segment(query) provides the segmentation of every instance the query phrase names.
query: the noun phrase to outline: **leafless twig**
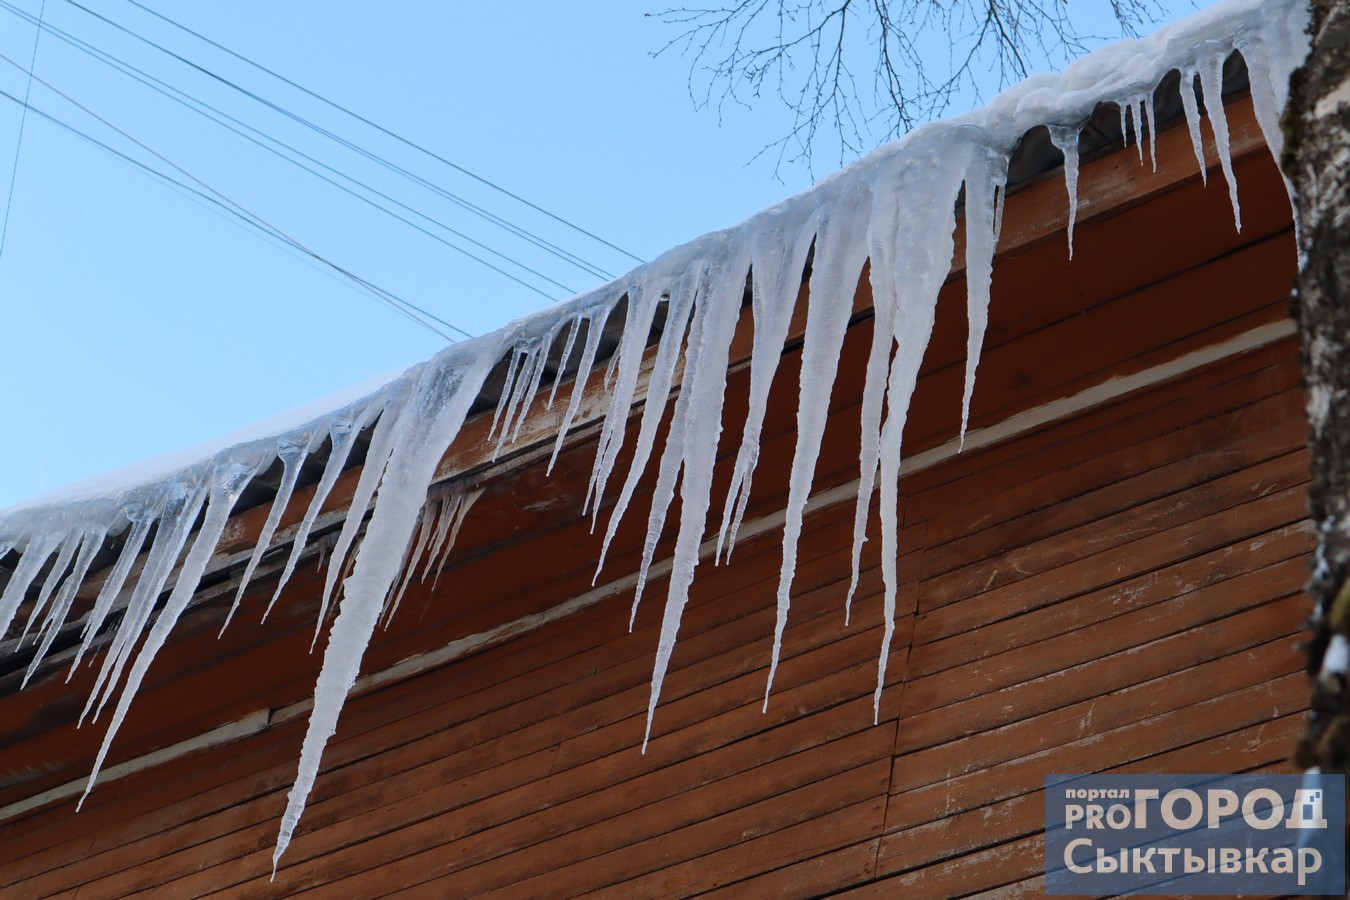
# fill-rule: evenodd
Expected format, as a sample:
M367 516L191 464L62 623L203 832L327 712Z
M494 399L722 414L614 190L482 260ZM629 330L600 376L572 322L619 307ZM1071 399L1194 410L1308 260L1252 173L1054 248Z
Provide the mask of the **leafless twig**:
M658 18L679 31L656 54L675 51L690 58L689 93L697 106L722 112L727 103L749 106L773 97L793 114L789 131L760 151L777 155L777 167L801 161L810 167L825 134L838 142L839 163L944 112L958 92L969 91L977 100L989 74L1000 88L1029 74L1036 66L1061 64L1081 52L1093 35L1083 34L1070 17L1066 0L729 0L721 5L667 9ZM1110 0L1111 12L1121 34L1131 36L1162 13L1158 0Z

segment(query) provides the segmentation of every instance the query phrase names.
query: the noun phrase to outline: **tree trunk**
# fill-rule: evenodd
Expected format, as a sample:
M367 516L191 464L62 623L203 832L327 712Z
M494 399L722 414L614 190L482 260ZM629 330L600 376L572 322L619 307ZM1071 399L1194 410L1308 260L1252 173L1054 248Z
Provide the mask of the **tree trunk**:
M1297 750L1297 763L1303 767L1318 766L1325 772L1346 772L1350 761L1350 701L1345 662L1350 634L1350 10L1343 0L1312 0L1312 49L1305 66L1294 74L1285 125L1287 139L1284 166L1295 185L1301 228L1299 251L1302 263L1291 307L1299 326L1310 429L1311 473L1310 512L1319 540L1309 590L1314 602L1313 637L1308 646L1308 670L1314 677L1311 720Z

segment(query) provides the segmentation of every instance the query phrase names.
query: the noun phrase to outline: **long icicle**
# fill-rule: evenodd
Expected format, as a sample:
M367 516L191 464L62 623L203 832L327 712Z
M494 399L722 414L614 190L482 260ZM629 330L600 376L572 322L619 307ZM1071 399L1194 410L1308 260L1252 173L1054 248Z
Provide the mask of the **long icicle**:
M749 256L741 247L718 249L707 295L698 302L707 310L697 362L692 372L686 374L689 396L689 428L684 444L680 520L650 690L643 744L644 753L650 737L653 719L699 557L698 550L706 524L724 400L729 350L749 265Z
M967 287L967 313L968 333L960 435L960 443L963 448L968 428L975 381L988 323L994 253L998 237L995 221L996 196L1006 184L1007 161L1002 155L982 154L972 163L965 180L965 271Z
M1207 177L1208 167L1205 159L1198 104L1195 93L1196 71L1189 67L1181 69L1180 95L1194 155L1197 161L1203 184L1207 185Z
M715 563L724 552L729 559L748 505L754 472L757 465L763 425L768 409L769 395L796 307L806 262L818 230L819 209L777 209L768 227L758 229L751 235L752 305L754 327L747 412L726 498L714 556Z
M661 421L667 408L675 372L680 359L680 352L693 305L697 282L691 277L681 280L669 302L666 322L654 360L633 457L618 498L611 511L592 580L595 584L604 565L610 544L614 537L639 481L647 466Z
M1206 111L1215 137L1215 147L1228 188L1230 203L1233 210L1235 227L1238 232L1242 231L1241 215L1236 176L1233 170L1226 113L1222 102L1222 76L1223 60L1211 56L1202 62L1199 71Z
M766 711L777 669L790 606L791 591L804 512L809 495L825 429L830 400L845 333L852 311L852 304L839 302L838 297L852 292L864 263L868 243L862 239L860 223L850 216L834 216L830 210L821 214L816 239L818 253L811 283L801 367L797 421L797 440L789 481L789 494L786 509L770 666L766 681L763 707Z
M111 721L95 760L87 785L77 805L78 810L93 787L111 744L150 665L194 595L196 587L227 523L229 515L240 492L257 473L263 464L260 460L248 464L228 463L211 476L206 516L197 538L183 563L182 571L164 607L139 652L123 686Z
M158 529L147 559L96 679L94 687L80 718L81 723L92 710L95 720L111 697L123 669L152 614L155 604L171 575L173 567L208 496L204 473L197 473L194 478L173 485L158 523Z
M303 811L327 742L334 732L342 705L356 678L384 602L400 570L409 539L421 513L429 484L442 455L458 432L497 354L481 353L460 371L429 363L420 367L408 401L393 413L389 427L398 433L381 488L381 502L375 507L352 576L347 580L336 618L332 626L314 694L314 706L303 743L296 779L288 795L272 859L273 877Z
M633 629L658 542L663 531L667 513L674 500L675 493L683 468L687 436L690 423L690 406L691 396L688 380L698 368L698 360L704 344L703 337L707 318L705 301L704 310L697 310L692 317L684 356L685 386L677 396L666 446L658 463L657 479L653 488L644 543L630 612L629 631ZM702 282L696 282L695 297L702 286Z
M385 405L378 420L351 503L351 507L330 556L326 573L311 651L317 643L336 585L364 519L364 515L381 483L387 464L398 448L397 438L400 423L410 401L410 394L405 392Z

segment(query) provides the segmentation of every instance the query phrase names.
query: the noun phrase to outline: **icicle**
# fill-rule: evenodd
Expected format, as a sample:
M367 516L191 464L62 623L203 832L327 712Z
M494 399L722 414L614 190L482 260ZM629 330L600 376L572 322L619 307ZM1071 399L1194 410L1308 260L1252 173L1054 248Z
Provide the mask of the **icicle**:
M382 403L371 402L354 417L350 412L334 418L328 430L331 443L330 454L319 482L315 488L314 494L292 542L292 548L271 599L262 617L263 622L267 618L293 573L299 559L307 544L309 535L333 487L342 473L352 450L362 430L383 407Z
M59 550L31 610L20 636L20 640L27 636L51 597L62 577L67 571L79 543L77 532L72 528L58 538Z
M1130 103L1126 100L1121 100L1117 102L1119 117L1119 125L1122 136L1122 146L1127 149L1129 145L1129 130L1128 115L1130 108Z
M621 355L617 347L615 351L607 361L602 380L602 384L606 391L612 390L614 385L621 359ZM627 321L624 326L627 331Z
M965 270L967 286L967 311L968 333L960 438L962 449L968 426L977 366L979 362L988 321L993 261L997 236L995 230L995 199L1006 183L1007 157L990 153L973 163L965 181Z
M680 359L680 352L698 285L697 279L691 273L678 281L674 294L668 303L667 318L654 361L633 457L619 496L611 512L592 581L594 585L604 565L609 547L649 460L659 426L667 408L675 371Z
M1152 172L1157 173L1157 155L1156 151L1157 135L1154 102L1151 94L1141 97L1141 106L1144 111L1149 135L1149 150Z
M862 547L866 540L866 528L880 455L880 438L886 383L886 374L894 339L896 303L889 291L878 294L874 290L874 312L873 335L866 369L860 419L859 485L854 515L850 583L845 595L845 625L851 624L851 605L860 579Z
M1214 133L1216 149L1228 187L1230 201L1233 209L1236 231L1241 232L1241 219L1236 178L1232 166L1229 131L1222 99L1222 79L1223 57L1210 55L1200 65L1200 77L1206 110Z
M922 359L934 324L936 294L942 283L939 275L936 283L916 290L900 304L896 318L898 347L891 368L887 389L889 411L882 428L879 477L881 490L880 507L881 520L884 634L879 658L877 684L874 695L874 721L879 721L879 709L890 645L893 637L898 585L897 561L899 556L898 484L900 471L903 432ZM946 232L945 253L951 253L950 232ZM932 270L915 275L934 277Z
M48 602L69 567L80 542L78 532L72 529L57 539L59 549L27 618L24 627L19 636L20 644L29 633L46 607Z
M285 437L278 443L278 458L283 462L283 477L271 504L271 508L258 537L255 547L242 575L230 608L225 617L218 635L223 635L239 606L253 574L262 558L270 547L272 538L288 505L305 460L313 450L317 432Z
M436 519L446 517L445 501L443 497L439 501L426 503L423 507L411 549L407 553L400 579L396 577L397 590L393 592L392 598L386 597L386 611L384 615L384 627L387 629L401 602L403 596L415 573L416 562L421 558L431 537Z
M336 540L336 534L328 534L319 537L315 542L317 553L315 564L315 573L324 571L333 545ZM264 620L267 613L265 611Z
M819 211L810 207L782 206L766 212L751 235L752 305L754 332L750 370L749 400L742 436L724 506L723 517L713 558L716 564L724 550L729 559L748 504L754 472L757 464L763 423L767 412L769 394L798 299L807 258L816 235Z
M877 682L874 692L874 724L879 721L880 701L884 686L885 672L894 631L898 577L899 536L898 485L903 427L907 416L908 396L903 401L905 409L892 412L884 425L881 439L880 490L879 512L881 521L883 593L883 639L879 656ZM896 381L902 370L902 362L898 357L892 368L888 392L893 399L900 393Z
M550 475L580 406L611 307L605 306L591 314L587 321L587 335L581 359L574 380L567 408L559 425L558 431L545 473Z
M1000 236L1003 222L1003 215L1006 197L1006 178L1005 182L997 189L996 194L994 220L993 230L996 244Z
M1135 133L1135 140L1140 164L1144 165L1144 157L1143 153L1144 147L1144 108L1145 100L1142 95L1131 100L1130 105Z
M938 295L951 263L954 250L955 213L953 200L977 150L967 145L965 158L949 155L944 179L927 178L921 192L911 185L910 191L919 195L925 205L918 208L911 199L893 245L909 251L896 260L895 291L898 300L895 319L897 346L886 387L888 411L881 433L879 474L882 553L884 635L878 661L878 677L874 700L874 721L879 719L880 698L893 634L898 584L896 564L899 554L898 489L903 433L922 360L933 329ZM1066 160L1072 156L1076 192L1076 129L1071 140L1066 140Z
M874 694L874 722L879 720L880 701L894 628L898 582L897 562L899 555L899 503L898 484L900 471L903 431L921 363L934 324L935 302L920 302L927 292L919 290L901 303L896 318L898 347L891 367L887 388L889 410L881 434L879 471L883 590L883 639L879 657L877 683ZM934 300L941 281L932 289Z
M491 457L495 461L509 436L516 410L521 402L529 376L533 369L538 348L518 347L513 355L514 381L508 386L504 386L502 397L499 401L497 411L503 414L499 422L495 420L497 413L494 413L494 428L496 429L497 439ZM514 368L514 359L520 359L519 368ZM489 437L494 433L490 428Z
M547 366L547 357L557 331L551 328L547 334L523 351L524 359L517 373L516 384L512 394L493 454L493 460L497 457L507 441L515 441L538 391L543 373Z
M1069 213L1067 230L1069 253L1069 259L1073 258L1073 240L1078 204L1079 150L1079 127L1049 126L1052 143L1064 154L1064 176L1069 199Z
M161 496L148 505L141 502L129 507L127 513L131 528L119 557L101 588L81 633L81 641L67 677L67 683L78 667L85 653L99 633L137 558L151 529L157 521L165 499Z
M1239 29L1234 42L1247 64L1254 114L1267 144L1279 168L1289 197L1294 226L1296 247L1302 247L1301 226L1293 183L1282 169L1284 141L1280 118L1288 99L1290 73L1302 65L1310 49L1310 40L1308 32L1309 4L1299 3L1287 11L1275 6L1264 12L1260 22ZM1279 17L1288 17L1287 27L1270 27L1279 24ZM1266 21L1266 16L1272 17L1273 21Z
M690 395L684 440L677 445L683 461L680 521L652 679L643 747L645 753L655 711L699 557L699 548L705 528L725 394L729 349L734 332L749 266L749 255L743 240L728 248L709 247L712 252L705 257L710 267L708 292L699 296L697 317L704 320L698 351L686 373L685 389ZM713 237L717 242L731 240L726 234Z
M453 523L447 539L443 545L438 558L438 568L444 563L445 557L454 545L468 513L478 498L485 492L480 488L458 498L454 513Z
M683 464L681 449L672 453L672 444L683 444L684 429L688 427L689 397L688 392L682 391L677 397L667 447L659 463L657 479L653 489L642 555L639 566L628 626L630 633L634 628L636 616L654 558L655 550L664 526L666 516L673 501Z
M549 330L541 342L536 364L523 402L520 408L512 433L511 439L513 443L517 441L528 413L532 407L537 396L543 376L548 367L548 358L558 332L557 326Z
M521 395L513 415L510 441L514 442L517 438L537 395L544 371L547 369L548 357L556 331L550 330L535 346L531 355L531 362Z
M689 426L691 392L689 386L690 374L697 370L697 360L704 342L706 314L695 314L691 322L684 358L685 382L677 397L665 449L659 461L656 483L653 488L642 555L639 565L633 601L630 609L629 632L633 629L637 613L660 536L664 529L665 518L673 501L676 487L683 467L685 442Z
M610 404L603 423L594 465L583 507L583 514L589 511L597 515L604 489L622 446L626 427L634 397L647 337L650 333L656 307L661 298L661 286L649 283L655 279L648 277L639 285L634 285L629 291L628 317L618 350L617 373L611 393Z
M1277 96L1265 47L1258 42L1239 45L1249 71L1250 89L1255 117L1268 147L1278 166L1282 162L1284 142L1283 130L1280 125L1280 116L1284 103ZM1297 205L1291 180L1281 171L1290 201L1297 231L1299 226Z
M295 783L290 789L273 856L273 876L303 811L327 742L334 732L342 705L358 674L362 658L375 629L379 613L402 564L403 557L440 459L460 428L498 353L489 343L459 369L433 361L419 368L410 401L393 412L390 428L397 432L381 486L380 502L374 509L352 576L346 582L337 617L333 623L315 691L313 709L303 744ZM353 507L352 518L359 518L365 507Z
M391 457L397 449L398 423L404 415L411 396L405 393L393 399L385 406L377 423L351 503L350 509L333 549L327 568L311 651L317 642L333 592L352 545L364 521L364 514L369 508Z
M140 650L124 684L110 723L95 760L86 788L77 805L78 810L93 787L112 741L151 663L192 598L213 552L228 521L229 515L241 491L265 464L267 456L243 462L223 464L209 479L209 500L204 521L197 538L183 563L182 570L166 603Z
M194 473L193 477L170 485L157 526L158 530L144 566L96 679L95 685L80 717L81 724L92 710L95 721L111 695L134 647L153 612L154 606L172 573L173 568L209 493L201 473Z
M25 598L28 589L39 573L42 567L61 542L63 535L60 531L45 531L37 541L31 541L25 549L0 598L0 637L7 632L18 609Z
M488 431L489 439L498 432L498 426L505 427L502 422L502 418L518 386L519 375L517 374L526 353L521 347L514 347L511 352L507 370L503 382L501 390Z
M574 347L577 335L583 321L583 316L579 315L570 318L570 324L554 378L550 387L546 408L551 409L554 402L557 390Z
M820 214L811 280L801 367L797 419L797 439L789 480L789 494L785 512L783 550L776 600L776 617L769 672L766 680L764 704L766 711L781 652L782 641L790 606L790 597L805 506L808 500L828 414L828 409L844 337L852 310L851 300L877 227L880 209L898 211L900 200L898 186L885 181L873 187L872 206L863 206L873 214L871 223L856 211L829 207Z
M523 416L527 408L526 395L530 393L535 372L541 364L541 358L547 350L536 343L517 349L521 359L520 367L516 370L515 380L509 392L509 399L497 433L498 437L491 458L496 459L514 431L518 418Z
M950 148L934 150L947 156L946 164L936 168L948 177L938 180L914 173L908 190L918 196L901 208L896 187L878 191L869 237L872 289L876 316L864 383L860 427L859 484L854 519L851 574L845 600L845 621L850 623L852 601L858 585L870 503L883 453L883 404L908 404L908 396L886 398L889 391L887 372L893 344L900 338L902 352L912 338L915 322L911 307L922 307L924 297L933 305L950 265L953 250L954 204L962 179L1001 181L1006 171L1007 155L1002 153L1000 162L978 177L969 175L972 157L985 151L966 144L959 149L963 155L951 156ZM1001 208L993 213L992 229L996 234L1001 226ZM978 239L972 252L968 238L968 252L984 253ZM913 254L912 259L903 260L900 253ZM972 202L969 185L967 204ZM887 520L883 510L883 530Z
M52 609L43 627L44 633L39 647L24 676L21 687L26 686L49 650L52 643L64 624L75 596L107 534L108 525L96 522L83 536L79 553L68 577L62 584L53 602Z
M1207 166L1204 154L1198 105L1194 90L1194 84L1196 73L1194 69L1187 67L1181 70L1180 95L1194 154L1198 164L1203 184L1207 185Z
M447 536L440 539L436 550L428 558L434 557L434 564L436 575L433 581L433 590L438 583L449 553L453 547L468 513L476 501L485 492L482 487L465 494L456 496L454 509L451 514L451 521Z
M460 514L460 509L464 504L464 497L456 493L451 493L442 497L438 504L439 510L435 532L431 538L421 573L417 580L425 581L435 567L439 573L438 561L442 558L443 548L447 548L447 542L452 543L450 537L452 524L458 525Z
M510 434L506 439L513 443L517 441L521 430L536 397L543 373L547 367L547 355L550 348L549 343L542 343L532 352L528 373L512 416Z

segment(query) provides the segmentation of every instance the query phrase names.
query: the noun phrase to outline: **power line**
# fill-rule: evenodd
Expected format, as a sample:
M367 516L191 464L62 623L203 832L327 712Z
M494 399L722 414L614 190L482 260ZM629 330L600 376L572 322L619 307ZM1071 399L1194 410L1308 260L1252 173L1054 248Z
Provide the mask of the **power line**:
M613 278L612 273L470 202L286 108L210 69L73 0L66 0L70 5L233 90L308 128L389 170L407 178L474 213L602 278ZM339 110L402 143L450 167L599 242L641 262L639 258L597 236L442 157L315 93L174 22L169 23L186 31L332 107Z
M495 190L640 263L646 262L642 258L527 200L491 181L395 133L349 109L305 87L156 11L135 0L126 1L144 11L218 49L254 68L264 72L315 99L354 118L401 143ZM74 5L79 6L74 0L66 0Z
M346 278L382 302L446 340L456 340L418 316L435 321L469 338L473 335L412 302L404 299L333 262L251 212L128 134L85 108L80 108L117 133L143 149L200 186L200 190L157 170L79 129L36 107L29 105L32 112L138 169L191 195L197 200L210 204L270 237L300 252ZM1 89L0 96L19 104L25 102Z
M7 196L3 225L0 229L0 255L2 255L7 236L7 231L24 132L33 78L32 74L42 31L42 23L45 13L45 4L46 0L42 0L28 71L29 75L26 85L19 127Z
M445 239L295 160L288 157L273 148L194 107L153 85L147 86L216 122L246 140L277 156L429 237L554 302L555 298L540 289ZM570 293L576 293L573 289L526 265L476 240L372 187L337 170L279 140L263 135L279 145L390 202L395 204L498 257ZM38 82L49 90L91 115L96 115L50 83L39 78ZM193 98L205 108L235 122L237 119ZM23 71L22 66L1 53L0 60ZM244 123L238 122L243 127L261 134Z
M266 144L244 133L221 119L227 119L302 158L421 218L519 268L570 293L575 293L574 289L539 271L364 183L305 153L292 145L266 134L231 115L58 28L45 24L44 29L59 39L173 101L229 130L237 135L467 257L491 269L553 302L558 302L555 297L474 254L322 174ZM5 0L0 0L0 7L22 18L32 18ZM42 84L59 94L47 81ZM23 71L13 60L5 60Z

